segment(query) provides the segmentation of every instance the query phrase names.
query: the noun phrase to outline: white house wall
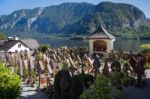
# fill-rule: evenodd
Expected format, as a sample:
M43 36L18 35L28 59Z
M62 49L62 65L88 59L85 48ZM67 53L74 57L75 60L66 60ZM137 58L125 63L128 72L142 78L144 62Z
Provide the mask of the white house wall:
M18 52L25 51L30 51L30 49L22 44L23 43L18 43L16 44L7 51L10 52L15 52L17 49ZM20 48L19 46L18 48L18 44L21 44Z

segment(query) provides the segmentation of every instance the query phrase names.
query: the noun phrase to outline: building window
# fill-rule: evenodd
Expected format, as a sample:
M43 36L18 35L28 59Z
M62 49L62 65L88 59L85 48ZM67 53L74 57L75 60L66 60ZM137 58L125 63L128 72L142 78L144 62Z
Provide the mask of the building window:
M22 47L21 46L21 44L18 44L18 48Z

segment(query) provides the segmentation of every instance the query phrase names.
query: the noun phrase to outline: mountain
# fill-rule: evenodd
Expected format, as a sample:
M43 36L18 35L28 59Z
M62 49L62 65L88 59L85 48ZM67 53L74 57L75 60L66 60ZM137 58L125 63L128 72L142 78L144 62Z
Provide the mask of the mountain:
M82 20L81 20L72 26L68 27L68 30L65 32L71 33L73 32L78 33L91 33L96 30L97 27L101 24L105 25L105 29L106 28L111 31L114 31L119 29L130 28L139 28L141 26L150 26L150 22L148 22L143 12L137 8L132 5L119 3L104 2L95 6L93 13L91 13L88 15L82 18Z
M22 35L28 35L49 34L60 34L58 35L76 34L81 35L79 34L86 35L91 33L101 24L102 24L110 31L116 31L122 29L128 28L132 28L136 29L142 26L150 27L150 23L146 18L144 14L141 10L136 7L132 5L120 3L103 2L96 5L95 5L87 3L65 3L58 5L41 8L29 9L24 9L16 11L15 11L9 15L6 15L0 16L0 31L5 33L8 35L13 35L17 34Z
M43 8L28 9L24 9L16 11L9 15L1 16L0 19L0 30L5 32L9 34L22 33L32 33L36 32L49 34L52 33L60 33L61 31L65 26L73 24L78 21L84 16L85 16L90 13L93 12L94 6L94 5L86 3L62 3L64 4L53 6L51 6Z

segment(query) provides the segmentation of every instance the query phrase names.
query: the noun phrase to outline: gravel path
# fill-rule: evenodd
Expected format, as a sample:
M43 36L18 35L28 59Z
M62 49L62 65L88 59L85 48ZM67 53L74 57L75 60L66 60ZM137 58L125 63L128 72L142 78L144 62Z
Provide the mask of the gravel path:
M48 97L46 96L47 95L41 92L37 92L36 89L37 88L30 87L28 86L24 83L22 83L21 88L22 86L21 94L19 99L48 99Z
M147 84L144 88L137 88L134 86L129 87L125 88L124 89L123 91L124 95L124 99L150 99L150 70L146 70L145 73L146 71L146 76L145 80Z

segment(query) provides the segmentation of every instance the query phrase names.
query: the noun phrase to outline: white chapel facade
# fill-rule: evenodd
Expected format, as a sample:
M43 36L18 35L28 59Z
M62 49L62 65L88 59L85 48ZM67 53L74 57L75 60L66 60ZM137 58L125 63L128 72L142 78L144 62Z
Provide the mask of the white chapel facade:
M89 43L89 53L90 57L93 57L94 54L104 53L107 52L111 52L109 51L113 50L114 47L113 44L115 40L115 37L109 33L108 32L101 24L96 31L90 36L88 37Z

